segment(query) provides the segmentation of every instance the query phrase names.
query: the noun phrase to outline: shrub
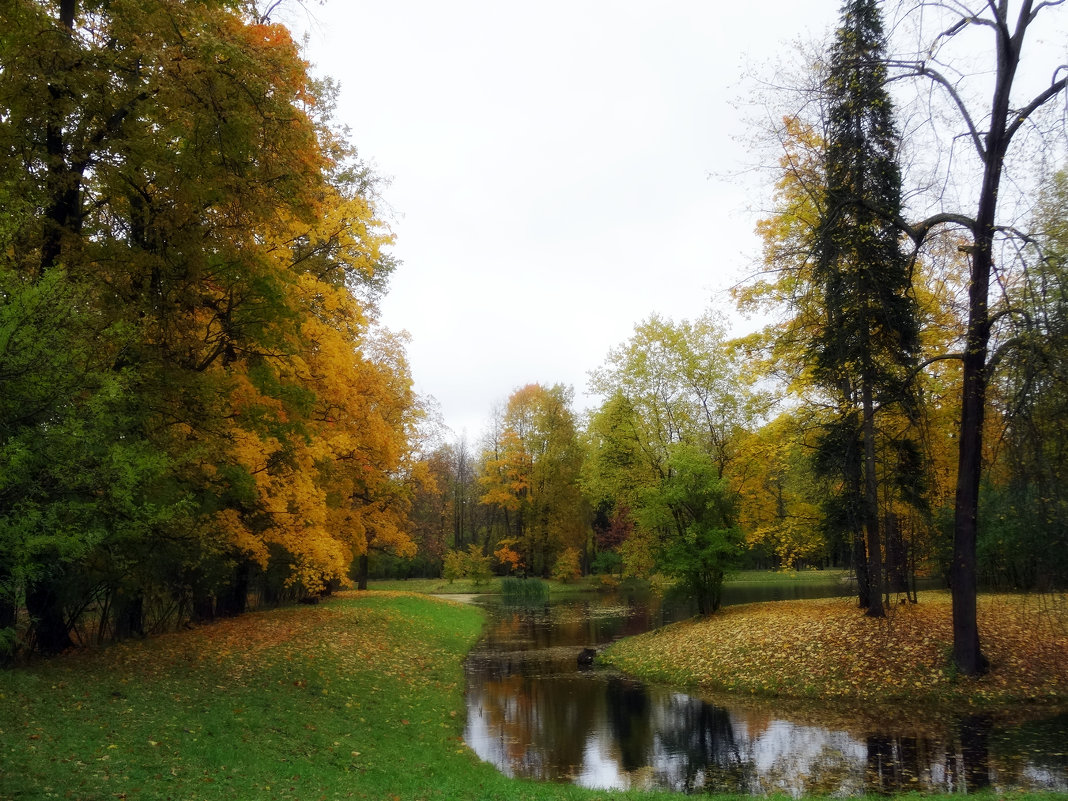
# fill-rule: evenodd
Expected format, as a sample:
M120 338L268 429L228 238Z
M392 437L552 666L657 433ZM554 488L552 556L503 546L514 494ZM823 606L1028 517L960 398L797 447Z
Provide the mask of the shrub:
M466 558L463 552L455 550L449 550L444 558L442 575L450 584L457 579L464 577L466 570Z

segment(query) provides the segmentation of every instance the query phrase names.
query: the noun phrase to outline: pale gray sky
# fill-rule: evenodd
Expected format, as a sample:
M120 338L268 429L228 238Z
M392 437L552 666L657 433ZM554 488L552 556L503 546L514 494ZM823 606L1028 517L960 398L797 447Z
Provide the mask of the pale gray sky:
M750 208L768 204L766 183L738 175L753 157L745 142L751 134L735 102L746 93L745 69L773 60L797 39L820 36L837 22L839 0L768 0L752 3L705 0L581 0L517 3L500 0L335 0L315 9L307 55L317 71L342 82L338 116L349 128L361 155L392 181L384 196L394 211L395 255L402 260L381 311L386 326L410 332L409 356L417 391L435 396L451 429L476 440L494 405L528 382L571 384L582 408L588 371L600 365L609 349L630 337L634 324L654 312L677 319L696 317L708 308L733 310L724 290L744 274L758 254Z

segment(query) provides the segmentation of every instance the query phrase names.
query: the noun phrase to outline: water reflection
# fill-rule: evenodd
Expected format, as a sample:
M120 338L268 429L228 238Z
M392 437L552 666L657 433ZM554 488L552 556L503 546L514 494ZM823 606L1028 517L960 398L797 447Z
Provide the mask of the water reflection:
M651 687L604 669L579 670L580 651L658 625L673 613L635 598L596 598L573 603L528 609L498 609L483 641L467 660L467 742L479 755L509 775L570 782L596 788L662 788L685 792L806 793L854 794L908 790L974 791L982 788L1068 791L1068 771L1063 745L1068 741L1068 715L1014 725L987 717L940 718L926 710L889 710L863 716L838 710L790 709L739 699L702 699L661 687Z

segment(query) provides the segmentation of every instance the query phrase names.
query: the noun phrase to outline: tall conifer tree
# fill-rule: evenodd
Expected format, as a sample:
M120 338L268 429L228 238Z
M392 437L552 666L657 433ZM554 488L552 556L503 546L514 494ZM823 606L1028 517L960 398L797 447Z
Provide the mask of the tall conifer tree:
M824 434L820 463L825 472L836 474L841 489L838 508L855 539L861 604L875 617L883 614L876 413L891 403L912 410L907 383L919 349L916 305L912 295L909 263L900 246L898 230L893 221L900 213L901 180L896 158L898 138L894 123L892 103L885 88L886 72L883 28L876 0L846 0L831 54L825 86L828 103L825 161L825 189L815 241L814 282L825 312L824 325L809 344L813 375L835 403L835 417Z

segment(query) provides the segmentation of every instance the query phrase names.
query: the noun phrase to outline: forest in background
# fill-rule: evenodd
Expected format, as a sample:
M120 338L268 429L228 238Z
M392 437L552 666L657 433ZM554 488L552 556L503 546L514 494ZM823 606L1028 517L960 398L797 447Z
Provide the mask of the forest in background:
M814 59L793 108L770 130L779 158L773 210L760 222L764 270L736 290L739 307L774 320L757 334L734 340L714 310L692 322L649 316L590 375L601 405L579 416L571 387L532 385L515 389L478 443L449 439L413 391L402 336L376 325L376 305L394 268L375 177L332 115L333 84L313 77L287 29L246 3L14 1L0 42L0 514L0 654L47 653L241 612L249 605L305 599L366 576L497 574L552 577L669 575L688 586L703 612L717 609L723 576L732 568L851 567L869 614L918 574L947 575L955 585L969 481L977 488L973 555L980 579L998 587L1063 588L1068 575L1065 406L1068 175L1063 171L1063 69L1031 100L1009 102L1027 26L1052 3L1024 3L1015 27L1000 4L973 18L940 6L944 24L918 57L888 57L878 8L872 0L847 1L833 45ZM977 148L974 159L934 157L925 169L971 168L979 212L948 208L962 193L903 201L902 151L918 164L925 119L939 142L953 108L962 109L960 136ZM959 33L989 27L996 41L998 93L988 108L941 75ZM910 109L909 139L898 130L889 78L930 82L949 96L939 108ZM1000 197L1012 220L993 221L1002 170L1035 192ZM961 471L963 440L977 444L979 461ZM904 219L925 203L919 223Z

